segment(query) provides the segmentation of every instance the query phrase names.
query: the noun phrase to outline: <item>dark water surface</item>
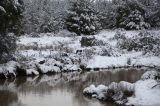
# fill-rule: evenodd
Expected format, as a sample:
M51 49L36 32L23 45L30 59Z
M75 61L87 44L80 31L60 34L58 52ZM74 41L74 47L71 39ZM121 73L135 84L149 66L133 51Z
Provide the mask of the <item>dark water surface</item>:
M114 106L114 104L110 103L102 103L97 100L84 97L82 93L84 88L90 85L91 84L99 85L100 84L108 85L112 82L118 82L122 81L135 82L140 79L141 76L144 72L144 70L133 70L134 69L127 71L128 70L114 71L104 71L96 72L80 73L76 72L72 73L66 73L49 76L45 75L37 77L20 77L15 79L9 80L0 80L0 106Z

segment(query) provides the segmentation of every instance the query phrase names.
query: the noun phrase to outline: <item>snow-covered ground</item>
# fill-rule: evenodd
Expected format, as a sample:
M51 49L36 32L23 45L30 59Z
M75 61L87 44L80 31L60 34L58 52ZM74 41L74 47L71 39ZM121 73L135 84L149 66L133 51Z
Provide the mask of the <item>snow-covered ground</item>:
M155 106L159 106L160 104L160 100L159 102L160 98L160 85L157 85L157 82L156 80L146 80L144 81L139 81L135 83L135 95L133 97L129 97L128 99L128 103L127 103L128 105L132 104L137 105L142 105ZM158 87L154 87L156 84L157 86Z
M115 67L119 68L117 67L132 66L152 66L150 67L158 66L160 65L160 61L159 57L154 57L156 56L150 57L144 57L140 55L136 56L137 54L137 53L133 53L133 55L129 56L125 54L119 57L108 57L100 56L96 56L88 62L88 63L87 67L92 68L106 68ZM131 63L129 64L127 64L128 59L131 59ZM130 54L132 54L131 52Z
M104 30L99 33L95 35L94 36L96 40L101 41L105 43L107 43L107 45L103 44L95 45L91 47L82 47L80 42L82 37L72 36L68 36L72 34L66 34L67 32L66 30L65 35L67 36L62 36L65 34L61 32L57 35L51 34L48 36L44 34L40 34L40 37L36 38L25 36L20 37L19 41L17 42L18 46L18 50L23 56L28 57L37 58L35 59L46 57L53 56L57 53L68 53L75 54L76 56L76 51L78 50L82 50L82 52L79 56L86 56L87 60L85 60L86 62L87 68L106 68L111 67L136 66L140 65L145 66L160 66L160 57L156 56L151 56L143 55L142 51L137 52L135 51L129 51L131 52L120 50L117 46L117 44L118 40L110 40L115 36L116 32L117 31L110 31ZM124 33L126 37L130 37L130 38L138 34L140 32L138 31L124 31L120 33ZM160 31L154 31L154 33L158 33ZM106 55L105 52L109 52ZM127 62L130 61L128 65Z

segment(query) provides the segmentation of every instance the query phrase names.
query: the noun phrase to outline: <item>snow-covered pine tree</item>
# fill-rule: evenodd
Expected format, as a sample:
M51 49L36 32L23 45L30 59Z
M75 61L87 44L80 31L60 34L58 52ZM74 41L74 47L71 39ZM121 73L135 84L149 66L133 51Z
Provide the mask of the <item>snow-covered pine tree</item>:
M98 18L100 21L100 22L102 29L110 29L115 27L115 21L116 23L115 18L115 8L113 4L112 6L112 1L106 0L96 0L95 3L95 9L98 9L95 11L98 11Z
M146 29L150 27L150 25L146 22L145 21L144 17L143 16L139 10L137 9L133 10L135 11L131 11L128 17L124 23L122 23L126 25L125 29L132 29L137 30Z
M160 0L139 0L146 8L146 13L147 11L146 16L146 17L151 26L151 27L155 28L160 27Z
M0 31L1 33L6 31L13 32L17 32L18 30L18 26L20 26L16 24L19 24L19 20L21 16L21 13L23 9L23 1L21 0L0 0L0 4L1 10L5 11L2 13L4 14L0 14Z
M23 2L20 0L0 0L0 63L5 62L10 58L11 58L11 53L13 53L15 49L16 44L16 40L14 34L12 34L10 32L16 33L18 30L18 26L17 28L19 21L19 19L21 16L22 9L23 5L22 6ZM9 32L10 34L8 34Z
M68 15L66 19L66 26L69 31L77 33L78 35L82 34L89 35L93 34L100 28L100 24L99 24L97 16L95 11L94 8L92 8L91 2L88 0L75 0L77 1L72 1L71 3L71 7L68 11Z
M150 27L150 25L146 22L145 17L145 10L141 7L137 1L138 0L125 0L125 1L123 0L123 4L122 2L120 6L119 4L117 7L117 19L116 17L117 21L116 26L119 28L123 28L129 30L137 30L146 29Z

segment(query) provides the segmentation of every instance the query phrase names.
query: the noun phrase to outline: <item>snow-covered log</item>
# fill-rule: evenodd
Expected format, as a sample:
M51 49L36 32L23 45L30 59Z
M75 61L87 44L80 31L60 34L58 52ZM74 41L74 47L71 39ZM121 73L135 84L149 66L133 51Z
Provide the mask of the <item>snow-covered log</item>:
M96 87L95 85L90 85L90 86L86 88L83 90L83 94L86 95L90 96L94 98L96 98L100 100L106 100L106 98L105 94L107 93L108 87L103 85L100 85Z

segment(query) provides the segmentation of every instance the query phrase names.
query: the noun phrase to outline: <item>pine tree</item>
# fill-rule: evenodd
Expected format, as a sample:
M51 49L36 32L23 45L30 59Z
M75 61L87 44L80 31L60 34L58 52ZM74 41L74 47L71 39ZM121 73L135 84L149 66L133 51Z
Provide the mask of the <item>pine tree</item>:
M1 0L0 3L0 63L2 62L6 62L10 57L11 59L11 52L12 54L15 49L16 45L16 40L14 34L7 34L11 32L16 33L18 29L17 30L18 26L17 28L19 21L19 19L21 15L22 9L21 11L22 7L22 3L23 4L21 0Z
M145 22L144 18L139 10L135 9L135 10L130 12L130 14L129 14L127 19L122 23L120 23L125 25L125 29L132 29L137 30L146 29L150 27L150 25L149 24Z
M104 29L110 29L115 27L115 21L116 23L115 18L115 10L114 6L113 6L111 1L107 0L96 0L95 5L96 10L97 8L98 14L98 18L100 21L101 27Z
M1 8L3 8L0 10L4 9L2 10L6 12L5 13L1 15L0 16L0 21L1 19L0 24L0 32L3 33L7 31L8 32L17 32L18 28L19 25L18 25L20 21L19 19L20 19L23 8L22 4L23 6L23 4L22 0L1 0L0 3Z
M156 28L156 27L160 27L160 0L138 0L142 2L142 3L146 8L147 14L146 15L147 19L151 26L151 27Z
M76 1L71 3L71 7L68 11L68 15L66 19L66 26L69 31L77 33L78 35L83 34L88 35L93 34L97 31L100 26L98 22L98 19L96 13L91 6L91 3L89 1L85 0L78 0Z
M150 27L150 26L147 22L145 18L145 12L146 12L136 0L124 0L122 4L117 6L117 14L118 12L116 19L116 24L117 28L123 28L129 30L137 30L146 29Z

